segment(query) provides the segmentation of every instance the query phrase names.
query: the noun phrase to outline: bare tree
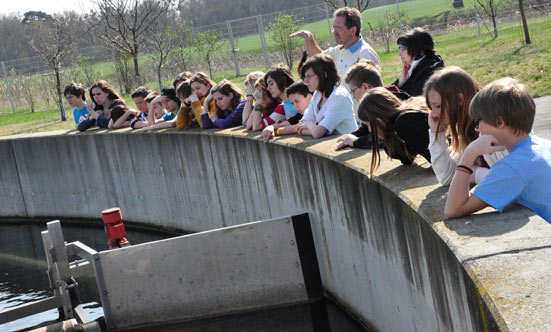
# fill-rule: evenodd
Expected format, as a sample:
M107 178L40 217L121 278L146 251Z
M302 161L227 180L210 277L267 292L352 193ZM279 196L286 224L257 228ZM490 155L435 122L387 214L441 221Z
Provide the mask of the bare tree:
M356 8L361 12L365 11L368 7L370 2L370 0L324 0L326 3L330 4L333 9L335 10L344 6L355 8Z
M35 94L37 83L35 79L32 74L23 74L19 76L20 81L19 83L21 90L26 103L31 106L31 113L35 113L36 102L38 98Z
M74 52L74 37L64 17L59 16L49 21L35 21L28 23L29 33L29 43L39 54L41 58L53 72L55 77L56 89L61 115L61 120L66 122L66 117L61 86L61 69L62 63Z
M384 14L381 18L377 23L375 28L368 22L371 32L372 36L380 39L383 43L385 47L385 53L390 53L390 46L391 42L395 40L398 36L400 32L400 17L403 24L407 24L408 20L409 20L407 12L403 9L401 9L399 14L392 10L386 10Z
M131 72L130 57L127 57L127 54L122 53L120 49L111 49L111 53L113 57L115 70L115 75L119 84L121 93L124 89L125 94L131 94L133 82Z
M177 28L171 26L171 22L176 22L176 18L171 15L167 12L159 21L159 23L156 27L156 32L151 34L151 35L148 39L148 43L152 51L150 55L157 72L157 77L160 89L161 91L163 87L162 80L162 68L168 63L172 50L177 46L177 37L179 32Z
M138 85L142 84L140 75L138 58L148 33L153 25L157 23L158 18L171 7L173 0L96 0L97 10L95 14L101 19L94 23L102 39L120 50L121 53L128 54L133 58L135 79Z
M504 0L476 0L477 2L482 8L485 14L492 20L493 28L493 37L494 39L498 37L497 20L498 14L507 1Z

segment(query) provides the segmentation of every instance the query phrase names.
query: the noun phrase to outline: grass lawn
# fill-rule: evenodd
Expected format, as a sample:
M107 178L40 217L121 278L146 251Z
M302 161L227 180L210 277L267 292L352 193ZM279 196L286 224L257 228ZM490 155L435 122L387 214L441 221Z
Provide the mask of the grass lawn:
M467 29L455 32L434 36L437 51L444 59L447 66L453 65L460 66L472 75L477 81L483 85L503 76L512 76L530 87L534 97L548 95L551 91L551 33L551 17L529 19L529 24L532 41L531 45L523 45L522 25L518 22L508 23L499 26L499 37L494 40L483 29L480 37L475 29ZM38 104L34 113L30 113L30 107L23 106L16 108L16 112L12 114L11 109L0 109L0 136L51 130L70 129L75 127L72 117L72 109L67 108L67 121L60 122L60 113L54 102L50 102L49 108L45 103ZM381 58L382 75L385 83L390 84L399 76L401 65L395 49L389 53L384 53L384 47L376 48ZM243 87L244 76L236 77L234 71L218 72L213 77L216 82L225 78ZM250 72L265 69L261 67L242 69L244 75ZM157 82L149 82L145 85L157 90ZM133 105L129 96L123 96L129 103ZM436 0L417 0L421 1L438 1ZM166 86L172 81L165 81Z
M449 16L466 11L472 11L473 6L473 2L469 0L464 1L465 8L461 9L454 9L451 5L452 1L440 0L414 0L399 3L400 11L405 10L410 21L418 21L428 19L432 19L438 21ZM369 22L375 27L384 14L386 10L396 11L396 5L394 4L365 10L362 14L362 26L364 30L369 29ZM320 21L304 25L303 29L311 31L318 42L325 42L330 40L330 31L326 20ZM252 35L236 39L241 53L256 53L262 51L260 39L259 35ZM276 44L269 38L269 34L266 34L267 42L267 46L270 51L276 50ZM430 11L431 15L427 16Z
M436 51L444 58L446 66L455 65L463 68L469 73L482 85L486 84L501 77L510 76L529 86L534 97L551 94L551 33L551 17L529 20L530 33L532 41L531 45L524 45L522 27L519 22L507 23L499 26L499 35L498 39L493 39L486 33L481 33L478 37L476 29L468 29L456 32L435 36ZM384 54L382 49L377 49L381 57L383 78L385 83L390 83L399 76L401 64L396 52Z

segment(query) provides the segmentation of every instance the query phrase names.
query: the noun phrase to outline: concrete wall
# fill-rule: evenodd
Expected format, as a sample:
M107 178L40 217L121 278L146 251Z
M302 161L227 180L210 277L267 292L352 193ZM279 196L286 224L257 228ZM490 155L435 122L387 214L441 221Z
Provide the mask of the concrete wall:
M502 215L489 208L474 217L442 221L447 189L439 186L428 164L402 166L385 158L372 181L368 176L370 153L350 149L334 153L335 137L316 141L291 136L265 145L257 137L238 128L221 131L192 131L134 132L130 131L77 133L67 132L0 138L2 156L10 166L0 174L11 179L2 184L0 216L24 215L28 216L99 217L102 209L120 205L125 219L197 231L304 212L310 212L324 289L366 323L379 331L546 331L551 315L547 299L551 292L542 286L551 282L551 260L545 254L551 244L551 229L547 223L525 208L514 207Z
M314 298L309 290L314 289L317 299L322 297L319 269L309 269L307 264L301 266L301 257L310 255L311 266L316 266L312 232L298 233L295 228L311 230L307 213L300 218L283 218L245 224L126 247L116 250L101 251L93 263L96 270L105 320L109 329L124 329L213 316L307 302Z

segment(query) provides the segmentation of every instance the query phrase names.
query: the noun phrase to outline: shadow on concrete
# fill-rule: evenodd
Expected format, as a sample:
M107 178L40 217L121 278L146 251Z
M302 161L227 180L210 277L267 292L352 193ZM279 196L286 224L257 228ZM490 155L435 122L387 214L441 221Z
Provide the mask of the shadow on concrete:
M352 159L364 156L365 154L372 153L372 149L364 149L348 148L337 151L335 151L335 148L336 144L333 144L332 149L336 155L333 159L341 161L343 162ZM370 164L366 164L366 168L370 168L369 167ZM370 163L370 158L368 158L368 162Z
M446 201L449 188L448 186L439 186L428 193L424 199L419 206L420 210L421 210L434 221L439 221L444 219L444 209ZM433 176L436 182L437 181L435 176Z
M376 176L396 192L401 192L407 190L413 190L424 187L433 186L438 183L431 167L425 167L427 163L419 164L414 164L408 165L400 165L377 175Z
M472 215L454 219L445 219L444 212L449 186L439 186L428 193L419 206L420 210L424 212L429 218L435 222L443 220L444 225L451 231L463 236L484 237L490 237L511 232L521 228L527 224L530 218L534 213L527 213L528 209L516 204L512 204L505 209L503 214L491 207L488 207Z
M490 207L487 208L473 215L455 219L450 219L444 220L444 225L452 231L462 236L481 237L492 237L512 232L522 228L529 222L531 216L536 215L532 212L527 213L528 209L516 204L512 204L504 211L507 213L501 213Z

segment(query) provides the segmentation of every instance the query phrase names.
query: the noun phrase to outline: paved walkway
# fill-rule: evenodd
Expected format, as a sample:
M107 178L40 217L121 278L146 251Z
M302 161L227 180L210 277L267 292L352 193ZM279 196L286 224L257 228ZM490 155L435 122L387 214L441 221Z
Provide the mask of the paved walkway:
M533 129L536 135L546 138L551 140L551 96L546 96L535 99L536 107L536 116Z

